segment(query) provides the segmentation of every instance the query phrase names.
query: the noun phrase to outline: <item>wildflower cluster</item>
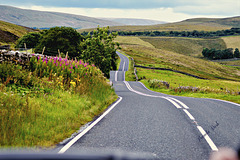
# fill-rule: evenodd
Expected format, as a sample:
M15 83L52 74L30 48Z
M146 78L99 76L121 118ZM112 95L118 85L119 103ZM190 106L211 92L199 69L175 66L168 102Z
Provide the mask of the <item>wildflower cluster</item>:
M31 58L30 63L30 67L32 72L37 76L41 78L46 77L48 78L48 81L52 81L56 84L63 89L68 89L72 87L74 88L78 87L82 84L87 83L89 84L96 83L96 78L92 78L95 76L101 77L102 74L100 70L93 65L89 65L89 64L84 62L81 60L77 61L76 59L74 60L70 60L66 58L56 57L45 57L35 56Z

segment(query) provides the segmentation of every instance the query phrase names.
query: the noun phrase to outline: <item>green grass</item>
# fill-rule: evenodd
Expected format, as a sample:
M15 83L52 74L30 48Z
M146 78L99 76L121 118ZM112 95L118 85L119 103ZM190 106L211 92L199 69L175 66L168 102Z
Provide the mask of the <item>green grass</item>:
M117 96L114 91L103 76L101 71L95 67L88 65L85 67L79 64L75 69L71 70L71 76L68 72L71 68L64 70L58 75L54 73L54 69L50 71L52 63L49 59L48 65L40 60L37 63L37 68L32 72L17 65L6 63L0 64L0 76L1 74L0 84L0 147L52 147L70 136L75 132L83 125L93 120L98 115L104 111L107 107L117 99ZM45 75L44 77L39 76L39 74L42 70ZM60 64L57 69L61 69ZM43 68L47 66L48 70ZM69 61L65 63L72 63Z
M167 94L175 95L180 96L194 97L201 98L213 98L227 100L232 101L238 103L240 103L240 82L236 82L221 80L206 80L198 79L177 73L168 71L164 71L147 69L137 68L138 77L142 80L139 80L144 83L146 87L152 90ZM147 81L151 79L156 79L168 82L170 84L170 88L168 89L165 87L156 88L152 88L150 87L150 83ZM201 90L196 92L188 91L180 91L176 89L180 86L189 86L196 87L200 89Z
M233 102L240 103L240 72L238 68L230 66L222 65L217 62L213 62L199 58L181 54L163 49L154 48L153 46L146 46L143 42L131 37L130 44L123 43L121 47L122 47L122 52L124 52L128 55L134 58L136 64L151 67L167 68L184 72L192 74L201 77L209 79L207 80L198 79L178 73L170 71L165 71L137 68L137 73L139 80L145 84L149 89L167 94L173 95L194 97L203 98L211 98L227 100ZM171 84L169 90L165 87L155 88L150 88L149 80L153 80L155 79L165 81ZM179 86L187 86L198 87L199 91L195 92L191 91L186 91L178 89ZM131 74L126 74L126 80L131 81ZM121 37L121 41L125 43L124 39L129 37ZM144 39L141 37L142 41Z
M213 48L221 50L223 50L227 48L225 42L220 38L212 39L194 38L170 37L163 37L151 38L143 37L142 40L148 42L154 46L156 48L174 52L186 55L197 57L202 57L202 52L203 48Z

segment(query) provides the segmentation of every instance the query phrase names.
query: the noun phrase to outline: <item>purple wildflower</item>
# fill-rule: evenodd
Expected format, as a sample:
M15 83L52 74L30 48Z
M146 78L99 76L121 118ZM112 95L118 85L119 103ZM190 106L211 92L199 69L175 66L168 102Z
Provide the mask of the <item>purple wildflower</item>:
M73 66L69 67L72 69L73 69Z
M87 73L86 74L87 76Z
M71 70L70 73L72 73Z

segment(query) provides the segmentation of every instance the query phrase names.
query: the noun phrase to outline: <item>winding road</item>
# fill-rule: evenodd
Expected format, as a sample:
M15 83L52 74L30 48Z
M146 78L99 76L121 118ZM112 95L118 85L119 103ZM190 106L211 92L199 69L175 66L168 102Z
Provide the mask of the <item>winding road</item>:
M205 99L184 97L172 96L155 92L148 90L141 82L125 82L125 71L128 71L129 62L127 57L117 52L121 59L120 67L118 71L111 71L110 75L110 79L113 83L114 88L119 97L118 101L109 108L95 124L89 127L74 139L59 149L59 153L69 153L73 151L83 150L86 148L99 148L103 149L114 148L132 152L150 153L156 156L160 159L197 160L201 160L208 159L209 155L212 151L216 151L221 147L230 147L234 149L238 148L240 144L240 105L225 101L210 99Z

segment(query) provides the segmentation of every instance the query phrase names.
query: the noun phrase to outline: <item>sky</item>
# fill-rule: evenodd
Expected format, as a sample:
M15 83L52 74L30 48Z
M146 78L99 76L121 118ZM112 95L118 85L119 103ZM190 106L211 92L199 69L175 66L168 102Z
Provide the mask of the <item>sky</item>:
M168 22L174 22L184 20L184 19L205 17L208 18L222 18L227 17L240 16L240 0L0 0L0 5L7 5L17 7L24 9L30 9L44 11L48 11L61 12L93 17L116 18L135 18L156 20Z

